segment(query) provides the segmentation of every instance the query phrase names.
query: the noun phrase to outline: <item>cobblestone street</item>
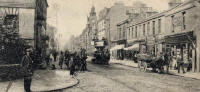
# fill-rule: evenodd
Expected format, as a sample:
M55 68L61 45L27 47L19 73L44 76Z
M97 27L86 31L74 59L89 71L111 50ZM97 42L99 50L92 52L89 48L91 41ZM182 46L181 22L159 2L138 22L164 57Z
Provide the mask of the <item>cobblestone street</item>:
M109 66L104 65L104 66L89 64L88 63L88 67L89 71L87 72L82 73L78 73L77 77L80 81L80 82L77 86L67 89L56 91L59 92L199 92L200 90L200 80L196 80L191 78L187 78L178 76L164 74L160 74L148 72L140 72L137 68L125 66L117 64L112 64Z

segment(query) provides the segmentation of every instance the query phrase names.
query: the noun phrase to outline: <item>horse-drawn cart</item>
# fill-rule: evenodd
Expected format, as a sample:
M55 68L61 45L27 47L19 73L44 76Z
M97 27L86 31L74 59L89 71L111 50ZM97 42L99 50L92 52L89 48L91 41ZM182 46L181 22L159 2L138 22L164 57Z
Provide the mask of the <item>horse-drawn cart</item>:
M154 57L150 55L144 54L138 54L137 57L138 64L138 68L142 71L147 71L147 68L153 68L151 69L155 72L157 68L159 72L163 72L164 70L163 66L167 64L166 63L163 59L162 56L158 57Z

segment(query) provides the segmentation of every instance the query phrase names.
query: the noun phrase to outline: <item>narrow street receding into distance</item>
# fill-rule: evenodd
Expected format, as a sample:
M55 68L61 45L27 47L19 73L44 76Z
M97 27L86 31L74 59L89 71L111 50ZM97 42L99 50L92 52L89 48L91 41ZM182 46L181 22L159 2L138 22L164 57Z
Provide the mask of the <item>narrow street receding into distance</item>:
M140 71L136 68L122 65L118 64L103 65L99 65L88 63L88 71L86 72L78 72L77 79L79 79L80 83L72 88L55 91L58 92L200 92L200 86L199 88L200 80L195 79L177 76L164 74L160 74L149 72L142 72Z

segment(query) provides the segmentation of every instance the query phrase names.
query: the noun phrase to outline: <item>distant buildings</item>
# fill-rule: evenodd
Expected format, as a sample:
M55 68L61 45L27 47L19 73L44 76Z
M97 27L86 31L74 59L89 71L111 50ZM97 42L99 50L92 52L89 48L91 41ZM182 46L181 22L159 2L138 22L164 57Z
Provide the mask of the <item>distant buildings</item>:
M118 36L117 35L117 23L118 23L123 20L128 18L127 11L130 7L126 6L122 3L118 2L119 3L115 3L114 6L113 6L109 8L105 8L101 10L97 18L96 14L95 9L93 6L91 9L90 16L88 18L88 22L86 26L86 27L83 32L80 36L80 40L81 39L83 40L80 42L85 42L83 46L82 44L82 47L86 48L88 52L93 52L94 48L92 45L95 44L90 42L94 41L92 40L98 38L100 41L103 37L104 38L107 40L108 44L108 48L110 49L112 45L112 41L116 40Z

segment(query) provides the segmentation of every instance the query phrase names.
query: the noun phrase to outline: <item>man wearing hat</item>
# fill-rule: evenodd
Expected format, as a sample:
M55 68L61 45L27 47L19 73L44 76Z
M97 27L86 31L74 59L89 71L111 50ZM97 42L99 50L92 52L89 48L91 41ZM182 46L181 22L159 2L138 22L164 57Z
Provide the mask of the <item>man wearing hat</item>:
M29 54L31 50L29 49L28 49L24 52L24 56L22 57L21 66L23 70L24 76L24 88L25 92L31 92L30 88L31 86L32 77L33 73L33 66L32 68L33 62Z

